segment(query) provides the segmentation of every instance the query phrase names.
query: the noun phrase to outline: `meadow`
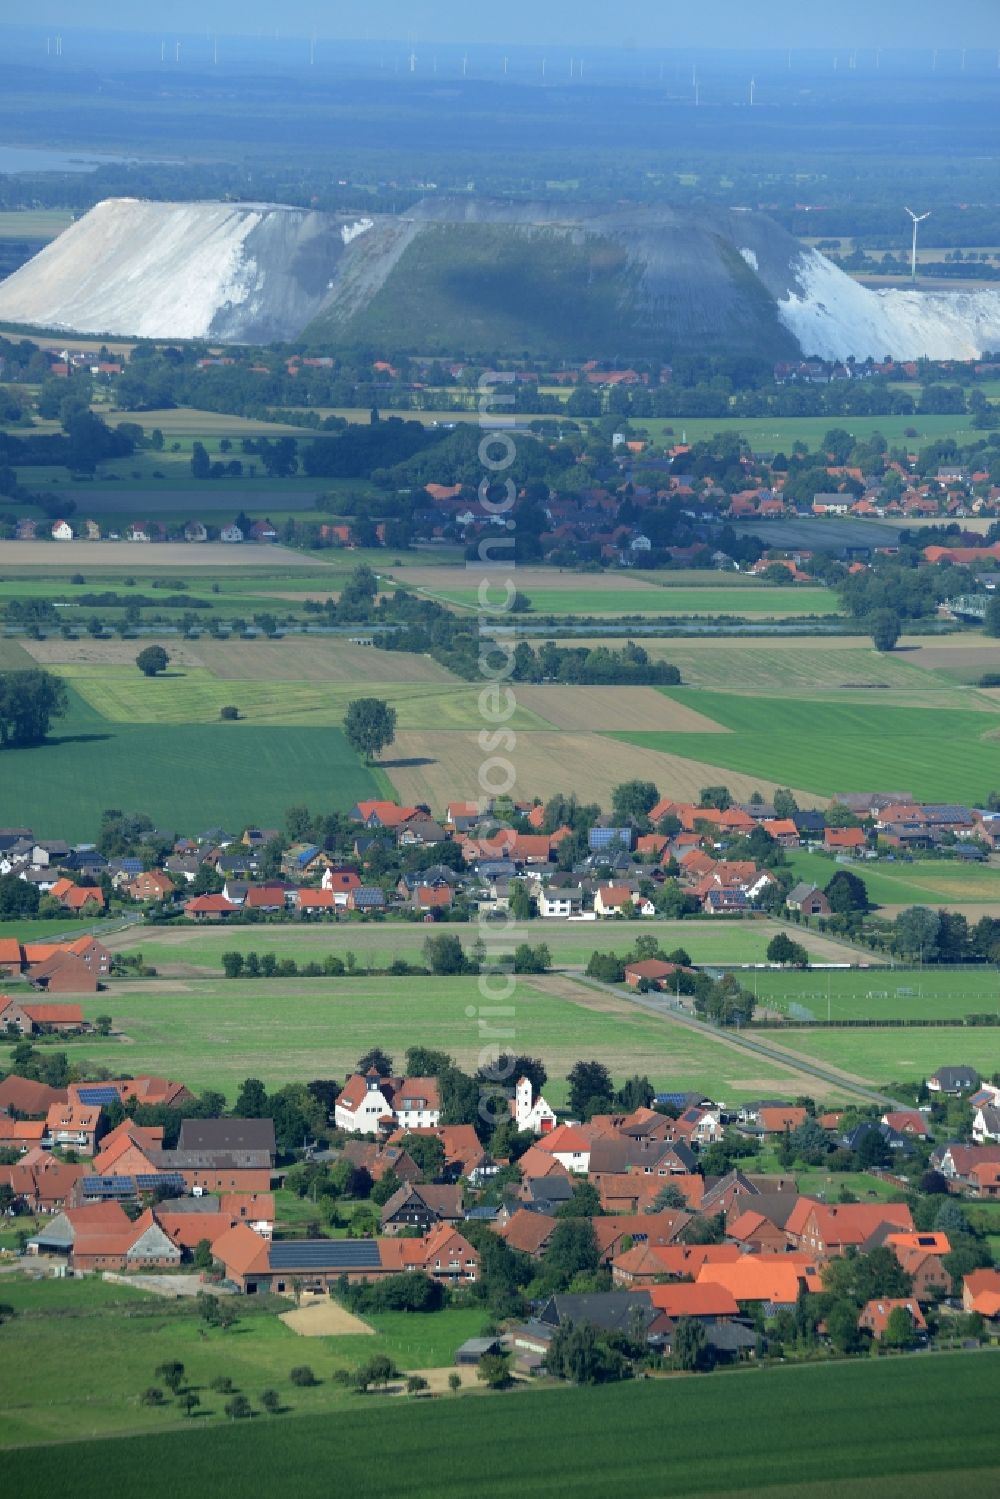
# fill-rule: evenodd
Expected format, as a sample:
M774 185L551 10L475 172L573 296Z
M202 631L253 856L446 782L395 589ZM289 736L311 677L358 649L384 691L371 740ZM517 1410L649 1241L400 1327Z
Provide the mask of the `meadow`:
M155 1367L169 1359L184 1363L187 1383L202 1399L195 1424L223 1421L226 1395L211 1391L211 1380L225 1374L260 1412L259 1395L267 1387L278 1389L286 1413L346 1412L359 1399L330 1381L334 1370L355 1367L375 1353L386 1353L404 1370L450 1365L455 1347L481 1330L485 1313L477 1309L454 1309L425 1317L388 1312L368 1318L376 1336L302 1337L278 1320L281 1302L258 1307L241 1301L239 1322L229 1331L206 1331L192 1301L172 1302L132 1288L94 1279L32 1282L5 1275L2 1297L18 1314L4 1326L5 1370L19 1372L0 1400L0 1446L138 1432L152 1433L190 1425L175 1403L153 1410L139 1405L138 1393L157 1382ZM61 1377L66 1368L91 1366L95 1348L101 1348L101 1375L81 1387ZM291 1368L307 1363L318 1379L314 1387L295 1387L289 1378Z
M662 689L733 731L728 735L625 732L613 736L641 748L679 754L827 795L873 785L909 791L917 800L981 802L997 780L996 720L974 710L946 710L929 717L925 710L906 707L802 701L791 697L755 698L682 689Z
M367 1499L378 1491L372 1480L373 1453L392 1447L393 1491L407 1499L466 1499L472 1485L486 1499L572 1494L577 1499L603 1499L609 1491L653 1493L671 1499L698 1494L723 1499L747 1492L776 1499L929 1499L949 1482L988 1491L998 1479L994 1413L1000 1389L1000 1355L989 1352L824 1364L589 1389L544 1389L506 1395L500 1412L491 1398L462 1398L383 1406L377 1397L353 1402L331 1421L317 1415L273 1421L261 1419L234 1428L209 1420L195 1421L187 1432L10 1452L5 1470L17 1496L58 1486L68 1470L80 1499L100 1499L139 1472L150 1499L204 1491L208 1471L214 1495L235 1499L271 1477L303 1499L328 1499L332 1471L340 1486ZM724 1442L706 1445L706 1432L726 1433Z
M423 922L369 921L358 919L221 927L187 925L129 928L107 939L112 950L142 951L145 960L166 976L219 976L223 951L268 951L302 962L352 950L360 967L384 967L398 955L417 962L428 933ZM654 920L574 923L536 921L517 930L515 939L548 945L554 966L584 966L594 950L628 953L638 936L654 937L666 952L682 946L695 963L729 965L763 963L768 942L784 926L769 920L740 921L714 917L711 921L668 921ZM508 948L511 944L503 924L443 922L434 925L434 935L454 935L470 950L480 934L489 947ZM811 930L795 934L816 962L866 961L866 954Z
M745 985L754 989L761 1007L776 1009L797 1020L899 1019L960 1020L971 1013L1000 1015L1000 972L995 966L969 966L963 969L893 969L810 972L766 970L742 977Z
M565 977L522 978L502 1004L513 1008L513 1014L496 1017L497 1000L484 1000L477 978L424 979L379 978L288 980L152 980L84 999L85 1016L112 1013L115 1033L111 1038L87 1037L73 1042L73 1061L83 1068L103 1067L178 1077L195 1090L217 1088L232 1100L245 1077L258 1076L271 1088L316 1077L345 1077L370 1045L380 1045L401 1065L407 1047L418 1044L443 1049L472 1071L480 1065L482 1048L511 1047L543 1058L553 1083L546 1089L555 1103L565 1100L565 1075L580 1057L600 1057L619 1081L636 1072L648 1074L656 1086L695 1090L734 1101L770 1092L792 1096L804 1091L837 1096L840 1090L809 1079L794 1066L746 1055L721 1037L700 1033ZM493 994L507 990L505 980L492 981Z
M970 1065L987 1078L1000 1070L1000 1032L996 1028L957 1027L824 1030L796 1030L781 1033L779 1040L784 1053L813 1059L818 1063L861 1075L879 1087L895 1083L916 1083L928 1077L941 1065ZM871 989L892 989L888 975L873 975ZM996 1009L995 1002L983 1008Z
M881 906L895 906L915 904L948 905L1000 901L1000 867L983 865L965 865L955 860L921 858L889 864L880 859L877 863L864 862L854 867L866 886L870 901ZM831 857L803 850L788 850L786 857L798 877L824 887L840 866Z
M222 706L235 702L241 712L240 722L226 725L233 739L258 724L331 726L342 724L348 705L362 690L357 679L342 683L275 681L243 679L237 683L217 677L203 669L172 666L164 675L144 677L133 663L127 666L62 665L54 668L90 706L106 720L116 724L144 723L175 727L217 724ZM406 729L477 729L482 724L478 685L446 680L442 682L378 683L379 696L397 710L399 727ZM545 728L546 722L527 708L518 708L509 721L513 729Z
M214 826L281 825L286 808L294 801L318 807L348 809L360 798L392 794L382 772L361 764L338 728L240 723L175 723L165 732L161 723L113 722L71 689L69 715L58 721L44 747L4 750L0 787L0 824L32 826L38 835L93 841L103 809L112 806L145 811L162 828L193 834Z

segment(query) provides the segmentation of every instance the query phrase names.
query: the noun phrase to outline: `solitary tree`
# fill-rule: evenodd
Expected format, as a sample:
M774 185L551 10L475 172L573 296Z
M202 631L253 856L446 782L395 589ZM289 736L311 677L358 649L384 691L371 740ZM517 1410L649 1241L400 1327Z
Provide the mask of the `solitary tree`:
M270 1388L264 1390L261 1395L260 1399L262 1407L270 1414L276 1414L280 1412L281 1408L281 1401L279 1393L275 1390Z
M200 1396L193 1390L187 1388L178 1396L178 1403L184 1412L186 1416L190 1417L195 1409L200 1406L201 1402Z
M875 648L880 652L889 652L895 647L901 633L901 622L899 617L893 610L881 609L873 612L870 617L870 629Z
M453 1393L457 1393L460 1388L462 1383L461 1377L457 1372L453 1371L448 1375L448 1387Z
M809 957L805 948L788 937L784 932L780 932L771 939L766 950L766 957L768 962L804 968L809 965Z
M153 645L143 649L136 657L136 665L145 676L152 677L166 670L170 658L163 646Z
M396 709L377 698L363 698L355 700L348 705L344 727L348 742L357 753L363 754L370 760L381 754L382 750L394 742L396 727Z
M249 1401L245 1395L236 1394L225 1404L225 1413L232 1420L246 1419L252 1415L252 1409Z

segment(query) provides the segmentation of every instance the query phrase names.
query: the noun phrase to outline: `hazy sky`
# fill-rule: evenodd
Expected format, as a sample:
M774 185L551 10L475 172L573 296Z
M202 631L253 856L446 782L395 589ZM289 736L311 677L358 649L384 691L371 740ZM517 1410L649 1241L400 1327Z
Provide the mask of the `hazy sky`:
M494 5L470 4L468 0L31 0L10 0L0 8L7 23L37 26L115 28L165 33L270 31L335 38L388 38L413 36L426 42L499 42L546 45L611 45L621 42L660 47L841 46L1000 48L1000 0L685 0L533 0L506 0Z

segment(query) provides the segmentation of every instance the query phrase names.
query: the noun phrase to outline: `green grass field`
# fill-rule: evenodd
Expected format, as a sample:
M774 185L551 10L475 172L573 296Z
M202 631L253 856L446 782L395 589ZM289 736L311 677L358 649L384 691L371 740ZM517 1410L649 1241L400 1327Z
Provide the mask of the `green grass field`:
M144 926L130 928L110 940L115 950L142 950L145 960L167 975L220 975L223 951L272 951L300 962L353 950L360 967L384 967L397 955L418 962L428 929L421 923L343 919L224 928L186 925L169 928ZM783 926L776 922L715 919L708 921L646 921L593 923L534 922L523 929L524 940L548 945L554 966L584 966L594 950L628 953L639 934L655 937L666 952L682 945L695 963L741 964L764 963L767 944ZM865 961L865 954L810 930L795 934L816 962ZM453 934L470 950L480 932L489 946L506 947L503 928L473 923L439 923L434 934Z
M991 715L967 710L928 712L914 708L802 701L792 698L753 698L683 689L662 689L733 731L729 734L681 734L666 732L625 732L611 736L646 748L669 752L827 795L879 784L911 792L918 799L980 803L997 777L997 740L998 721Z
M647 1073L655 1085L704 1091L728 1099L742 1099L775 1089L790 1096L804 1090L803 1077L793 1068L742 1053L719 1039L654 1016L625 1001L564 979L519 979L498 1018L496 995L507 990L502 980L492 980L493 1000L483 996L475 978L385 978L242 981L153 981L131 989L120 987L83 1001L87 1017L110 1012L116 1032L128 1040L89 1037L72 1043L74 1065L178 1077L194 1089L218 1088L232 1099L244 1078L256 1075L272 1087L309 1078L346 1076L369 1046L380 1045L401 1064L407 1046L421 1044L445 1050L474 1072L484 1047L505 1046L543 1057L553 1082L546 1090L553 1101L563 1101L565 1075L579 1057L600 1057L619 1079L636 1072Z
M146 811L160 827L192 833L214 826L281 825L285 809L294 802L347 809L360 798L388 794L382 775L363 766L336 728L258 726L253 724L174 724L167 732L156 723L113 722L71 691L71 712L55 725L49 742L37 748L4 750L0 791L0 824L28 824L41 836L94 839L102 810L110 806Z
M723 586L690 588L661 586L656 588L588 589L531 589L530 596L533 614L558 616L573 615L750 615L757 617L832 615L839 611L838 599L834 591L818 588L728 588ZM478 607L475 589L450 588L433 596L471 608Z
M373 1453L392 1449L393 1492L411 1499L466 1499L471 1490L487 1499L538 1499L555 1494L591 1499L634 1492L679 1499L683 1496L780 1495L787 1499L904 1499L928 1499L948 1483L987 1493L1000 1476L995 1437L995 1405L1000 1392L1000 1356L991 1352L810 1366L579 1390L534 1390L493 1398L461 1397L385 1406L376 1396L353 1404L332 1421L318 1416L254 1421L234 1428L203 1418L181 1433L9 1453L6 1476L16 1497L56 1488L71 1471L74 1493L99 1499L127 1485L139 1470L149 1499L174 1499L178 1492L232 1499L269 1480L304 1499L327 1499L334 1471L338 1490L373 1497Z
M73 220L73 215L69 211L54 209L23 209L0 212L0 239L50 240L63 231Z
M140 1391L158 1382L154 1370L167 1359L179 1359L202 1402L196 1424L223 1420L226 1396L210 1390L211 1379L226 1373L259 1411L260 1392L269 1386L277 1389L289 1413L346 1411L359 1399L329 1381L334 1369L355 1367L376 1352L388 1353L403 1370L450 1365L456 1346L480 1331L486 1314L480 1309L451 1309L435 1315L378 1314L369 1319L377 1336L353 1335L331 1338L303 1338L280 1322L273 1307L261 1310L241 1302L241 1320L230 1332L205 1331L191 1301L173 1302L96 1279L31 1282L4 1276L2 1297L18 1314L4 1326L4 1369L18 1368L16 1387L5 1388L0 1408L0 1446L132 1432L157 1432L190 1424L174 1403L153 1411L138 1404ZM63 1378L66 1367L92 1367L96 1349L101 1349L101 1374L82 1389ZM319 1380L313 1389L292 1386L288 1374L296 1364L309 1364Z
M911 862L886 863L883 859L875 863L864 862L850 867L864 880L871 901L881 905L920 904L952 904L1000 901L1000 869L991 866L965 865L953 860L933 859L916 859ZM787 856L791 867L800 878L824 887L841 865L822 854L801 850L789 850Z
M238 684L193 667L172 668L162 676L147 679L133 666L71 665L54 668L103 718L117 724L160 724L174 727L217 724L221 707L235 701L241 711L241 722L225 726L237 736L258 724L331 726L342 724L349 703L359 695L359 682L338 683L240 680ZM456 682L378 683L378 694L397 710L399 729L476 729L482 725L478 685ZM545 720L521 706L509 721L513 729L547 728Z
M970 1013L1000 1015L1000 971L995 967L971 967L961 970L909 969L795 972L767 970L754 975L753 986L760 1002L800 1020L891 1019L961 1019ZM744 975L744 982L750 987L750 979Z
M864 1076L878 1086L896 1082L917 1082L930 1076L941 1065L970 1065L988 1079L1000 1066L1000 1032L992 1028L944 1027L923 1029L796 1030L782 1033L777 1039L784 1050ZM872 989L892 988L877 977L872 982Z

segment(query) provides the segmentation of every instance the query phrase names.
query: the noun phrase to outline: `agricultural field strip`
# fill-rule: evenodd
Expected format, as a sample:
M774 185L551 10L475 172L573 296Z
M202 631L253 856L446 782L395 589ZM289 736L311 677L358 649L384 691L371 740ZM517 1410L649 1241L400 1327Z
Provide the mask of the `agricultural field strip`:
M779 617L837 614L839 610L839 600L831 590L804 587L797 589L768 588L756 589L672 589L665 587L590 591L585 586L575 591L538 588L529 594L532 604L532 616L587 615L639 616L644 615L719 615ZM449 587L438 592L417 588L431 597L465 608L477 608L478 600L476 590Z
M863 785L887 785L911 792L918 799L980 803L996 779L995 731L987 714L966 709L935 715L934 733L929 735L925 711L914 708L798 700L794 698L757 698L706 692L693 695L699 711L732 729L732 735L677 735L666 733L619 733L617 739L648 750L678 753L715 762L746 775L759 774L789 785L806 785L816 793L828 796ZM659 689L685 702L691 689Z
M663 794L678 800L698 800L702 788L710 784L726 784L738 800L746 800L757 790L768 796L781 786L791 787L801 807L825 807L830 795L805 789L789 779L777 780L770 769L759 774L734 767L734 754L715 755L712 745L730 745L729 735L717 733L636 734L637 744L623 734L530 731L519 733L513 755L519 795L547 797L573 789L581 800L610 806L614 786L632 778L653 780ZM450 730L399 730L385 768L401 800L410 805L424 801L440 814L450 800L479 797L482 752L475 733ZM725 770L718 762L725 757L731 764Z
M235 692L242 717L249 723L334 725L342 723L348 705L358 694L357 682L340 683L240 680L237 686L200 668L187 668L152 678L144 677L133 667L78 664L53 665L52 670L70 683L102 717L117 723L204 724L218 721L221 707L231 702ZM410 729L478 727L483 720L478 705L480 688L473 684L422 682L392 684L379 682L379 695L396 708L400 727ZM509 721L513 728L546 729L547 722L528 708L519 708Z
M116 723L103 717L70 687L70 710L43 748L3 751L3 777L0 781L0 822L6 825L30 824L40 836L93 839L111 785L124 807L143 809L159 826L194 835L211 826L281 825L293 787L295 797L312 806L329 806L333 786L337 803L347 808L360 798L392 794L383 770L362 765L336 727L174 723L167 734L159 723Z
M970 1492L991 1492L998 1476L994 1415L1000 1381L1000 1357L994 1351L803 1365L737 1372L710 1380L658 1380L600 1388L528 1390L506 1397L500 1414L489 1398L383 1403L338 1397L329 1376L341 1350L341 1339L317 1340L315 1364L322 1383L303 1393L286 1385L290 1333L270 1315L250 1314L236 1334L197 1342L196 1318L185 1335L181 1319L123 1319L106 1313L93 1319L92 1330L110 1349L121 1343L121 1386L113 1358L107 1382L116 1391L167 1356L183 1355L203 1390L228 1356L241 1383L253 1394L264 1381L276 1382L301 1420L199 1421L183 1432L181 1413L132 1411L99 1392L121 1427L147 1429L130 1440L81 1441L10 1452L5 1461L15 1494L54 1491L69 1470L79 1499L103 1499L140 1470L149 1499L170 1499L178 1492L198 1493L206 1471L220 1499L234 1499L259 1484L260 1474L281 1473L284 1489L306 1499L326 1499L332 1471L345 1491L367 1494L373 1453L391 1446L398 1499L466 1499L471 1472L481 1499L539 1499L555 1493L600 1499L610 1491L724 1499L751 1493L778 1499L931 1499L951 1482ZM41 1346L45 1356L36 1379L26 1367L27 1390L63 1387L54 1331ZM85 1345L88 1318L61 1318L83 1364L93 1349ZM84 1434L87 1401L67 1409L67 1436ZM726 1432L727 1440L706 1456L705 1431ZM18 1344L25 1338L18 1317L9 1331ZM139 1364L143 1330L149 1343L145 1364ZM99 1409L99 1429L108 1431L108 1417Z

